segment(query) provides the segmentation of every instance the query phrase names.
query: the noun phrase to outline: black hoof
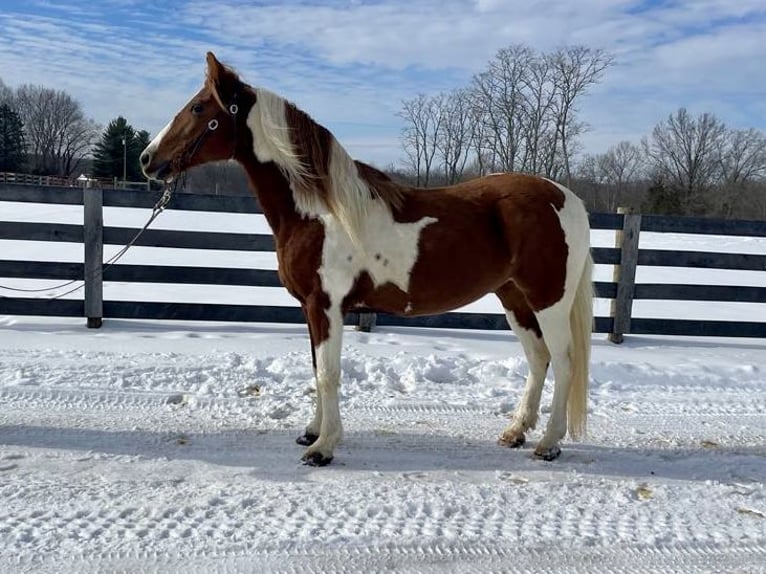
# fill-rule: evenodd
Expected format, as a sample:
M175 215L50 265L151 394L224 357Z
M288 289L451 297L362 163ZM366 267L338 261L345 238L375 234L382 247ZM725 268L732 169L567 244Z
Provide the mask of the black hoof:
M313 444L319 438L318 435L312 434L313 433L304 432L304 434L296 438L296 443L303 446L309 446Z
M522 447L526 443L526 439L524 434L520 434L513 437L509 437L501 436L498 440L498 445L512 448L518 448Z
M542 449L539 447L535 449L534 454L535 457L545 461L552 461L558 458L561 453L561 449L557 446L546 449Z
M328 465L333 459L333 456L327 457L318 452L308 453L302 457L302 461L304 465L309 466L320 467Z

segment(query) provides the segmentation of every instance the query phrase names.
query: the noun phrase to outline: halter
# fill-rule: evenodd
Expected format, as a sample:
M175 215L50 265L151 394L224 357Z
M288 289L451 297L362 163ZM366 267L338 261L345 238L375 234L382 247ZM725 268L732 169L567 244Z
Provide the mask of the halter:
M218 119L214 118L208 121L206 130L201 133L195 140L190 152L187 156L187 161L190 161L196 154L206 137L213 132L219 127ZM235 103L231 103L228 108L228 112L233 121L233 130L234 132L232 152L229 159L233 159L236 152L237 144L237 121L238 105ZM234 95L234 100L238 99L236 92Z

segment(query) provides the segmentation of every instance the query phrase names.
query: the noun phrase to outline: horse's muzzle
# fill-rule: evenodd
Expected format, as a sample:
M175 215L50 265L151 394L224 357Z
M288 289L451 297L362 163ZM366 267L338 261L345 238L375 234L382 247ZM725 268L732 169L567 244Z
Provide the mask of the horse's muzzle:
M145 176L149 179L159 181L166 181L172 174L172 162L168 161L165 161L155 166L151 161L146 164L142 164L142 170Z

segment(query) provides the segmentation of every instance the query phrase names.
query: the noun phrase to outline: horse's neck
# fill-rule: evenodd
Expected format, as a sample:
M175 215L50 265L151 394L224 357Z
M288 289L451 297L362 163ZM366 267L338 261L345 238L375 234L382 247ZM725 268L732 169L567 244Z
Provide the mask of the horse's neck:
M302 217L298 211L287 179L274 163L243 162L243 166L247 174L250 186L277 241L295 224L299 222Z

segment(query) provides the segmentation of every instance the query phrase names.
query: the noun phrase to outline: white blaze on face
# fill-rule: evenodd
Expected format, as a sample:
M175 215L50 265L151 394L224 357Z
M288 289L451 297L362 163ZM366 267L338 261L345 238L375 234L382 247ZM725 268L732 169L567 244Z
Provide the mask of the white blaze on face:
M173 122L172 119L152 140L147 147L145 151L152 154L157 150L162 140L169 130Z

